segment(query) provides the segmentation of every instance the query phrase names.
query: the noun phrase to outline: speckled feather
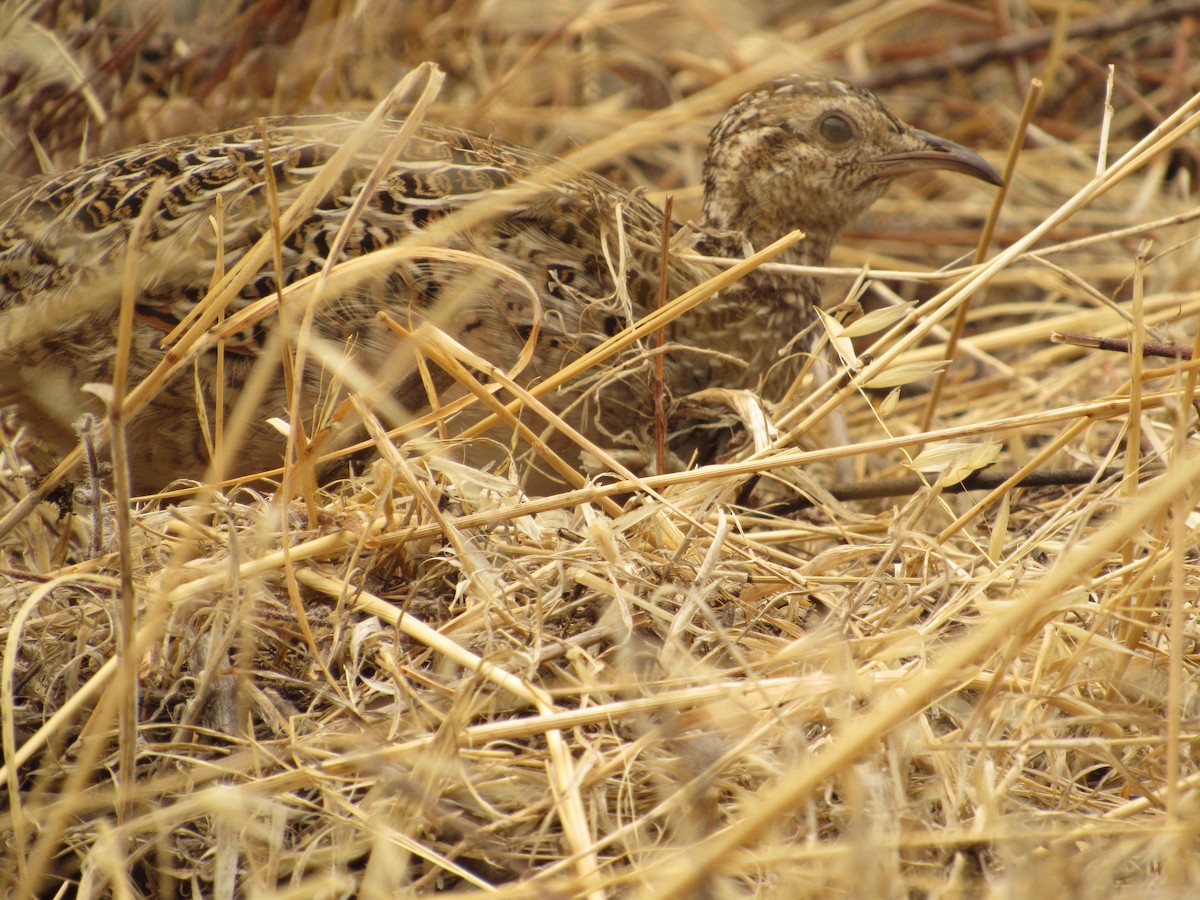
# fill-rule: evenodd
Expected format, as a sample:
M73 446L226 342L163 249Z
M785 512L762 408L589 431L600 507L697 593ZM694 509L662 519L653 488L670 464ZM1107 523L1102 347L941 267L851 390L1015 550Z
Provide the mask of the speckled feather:
M269 228L263 138L266 134L280 208L286 208L359 122L325 117L265 123L219 134L178 138L97 159L67 173L32 181L0 206L0 405L13 403L36 436L60 452L75 443L72 425L81 412L99 407L82 385L111 379L123 249L155 178L166 182L141 252L130 381L147 374L162 359L162 338L206 295L220 256L227 272ZM840 233L900 173L874 161L927 152L932 138L901 123L872 95L834 80L798 79L742 97L715 128L706 163L702 251L736 257L797 227L809 235L783 261L821 264ZM653 309L656 302L662 210L598 177L582 173L443 244L500 262L528 280L538 294L542 320L525 382L542 379ZM375 319L382 308L402 322L432 316L458 340L505 369L513 365L532 332L535 312L529 295L510 279L437 256L435 249L356 285L318 308L314 332L333 346L349 348L360 368L384 377L401 406L419 413L429 400L410 363L396 367L401 342ZM379 183L344 245L340 259L356 258L422 231L445 214L517 181L548 162L538 154L465 132L423 124ZM811 323L818 296L816 281L761 273L675 323L671 340L684 347L669 355L668 388L675 398L705 386L756 386L783 343ZM131 429L135 483L144 490L203 473L209 454L196 409L211 415L215 399L216 353L200 356L195 378L179 377L157 396ZM610 367L620 377L552 395L549 404L600 442L630 448L632 464L645 468L651 424L650 355L635 345ZM322 269L342 223L397 122L391 123L367 146L308 217L282 243L282 274L287 285ZM278 465L282 440L264 418L286 413L283 379L278 376L233 467L249 472ZM225 341L226 405L231 407L275 320L268 318ZM269 262L243 289L226 314L276 293L275 267ZM675 258L670 265L671 297L713 275L715 268ZM997 181L975 155L946 142L954 163L927 162L916 168L950 168ZM845 147L825 136L830 115L850 128ZM211 222L221 198L221 248Z

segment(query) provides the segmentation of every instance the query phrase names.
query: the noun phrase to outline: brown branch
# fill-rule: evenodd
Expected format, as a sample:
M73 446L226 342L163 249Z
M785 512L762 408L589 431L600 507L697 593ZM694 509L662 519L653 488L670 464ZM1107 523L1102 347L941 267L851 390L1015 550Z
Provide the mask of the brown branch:
M879 67L869 75L859 80L864 87L877 90L905 82L942 77L952 72L968 72L996 59L1021 56L1031 51L1047 47L1053 41L1055 26L1039 28L972 44L953 46L940 56L921 58ZM1104 14L1075 20L1067 29L1067 39L1100 37L1120 33L1149 23L1179 19L1191 15L1200 15L1200 0L1162 0L1125 14Z
M665 471L665 456L667 425L664 359L665 328L659 328L655 334L655 369L653 387L654 406L653 411L656 472L661 473ZM669 193L665 196L661 236L659 281L657 298L659 311L666 305L668 297L670 250L670 241L672 233L673 205L673 194Z
M914 475L887 479L835 484L828 489L835 499L843 502L901 496L910 496L929 484L929 479ZM1123 475L1123 470L1117 466L1103 469L1082 469L1046 470L1032 473L1018 482L1017 487L1027 488L1080 485ZM941 490L948 493L959 493L976 490L991 490L1004 483L1013 474L1009 471L978 471L956 484L943 486ZM792 499L765 507L763 511L775 515L783 516L813 507L816 503L808 497L799 496Z
M1127 354L1131 353L1131 342L1126 339L1110 338L1073 333L1053 332L1050 337L1052 343L1056 343L1123 353ZM1143 357L1157 357L1189 361L1193 358L1191 349L1180 345L1145 342L1143 346Z

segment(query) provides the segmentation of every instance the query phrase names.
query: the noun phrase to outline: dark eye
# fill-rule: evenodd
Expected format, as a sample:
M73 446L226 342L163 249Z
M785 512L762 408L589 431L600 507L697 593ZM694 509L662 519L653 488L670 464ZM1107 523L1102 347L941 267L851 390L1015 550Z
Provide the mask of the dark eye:
M854 137L854 132L850 124L843 116L836 114L829 114L820 121L818 128L821 138L832 145L839 146L850 142Z

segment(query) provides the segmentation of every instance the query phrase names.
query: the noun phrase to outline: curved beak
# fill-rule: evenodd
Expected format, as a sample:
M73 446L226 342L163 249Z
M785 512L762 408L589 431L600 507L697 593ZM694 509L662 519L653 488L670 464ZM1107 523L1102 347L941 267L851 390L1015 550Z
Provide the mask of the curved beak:
M944 170L962 173L996 186L1003 186L1003 179L995 168L976 153L956 143L916 129L914 134L924 146L914 149L885 155L872 160L871 164L876 170L876 178L891 178L927 170Z

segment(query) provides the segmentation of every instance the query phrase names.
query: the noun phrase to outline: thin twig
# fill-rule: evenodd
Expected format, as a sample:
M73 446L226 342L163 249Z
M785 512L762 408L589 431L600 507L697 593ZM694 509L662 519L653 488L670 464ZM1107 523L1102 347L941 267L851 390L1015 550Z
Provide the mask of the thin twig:
M655 333L654 416L654 435L657 473L665 472L665 449L667 428L665 402L664 362L665 326L661 326ZM673 229L672 220L674 198L673 194L667 193L663 206L663 220L661 234L660 265L657 299L657 308L660 312L666 304L669 280L670 240Z
M866 87L876 91L905 82L938 79L952 73L964 74L997 59L1023 56L1033 51L1048 48L1054 40L1056 27L1052 25L1020 33L967 45L953 45L941 56L914 59L878 68L858 81ZM1067 30L1067 39L1094 38L1126 33L1130 30L1150 23L1175 20L1200 14L1200 3L1195 0L1166 0L1147 4L1124 15L1108 13L1076 20Z
M915 475L860 482L836 483L825 488L837 500L845 502L911 496L930 485L928 479ZM1012 488L1062 487L1085 484L1121 476L1122 469L1115 467L1103 468L1049 469L1031 473L1017 480ZM947 493L964 493L976 490L993 490L1012 477L1013 472L984 470L973 473L958 483L941 486L940 491ZM762 511L771 515L786 516L818 505L813 499L803 496L764 507Z
M1130 339L1112 338L1066 332L1053 332L1050 336L1051 342L1056 343L1128 354L1133 352ZM1142 356L1184 360L1187 361L1193 358L1191 349L1178 344L1165 344L1154 342L1143 342L1142 347Z

